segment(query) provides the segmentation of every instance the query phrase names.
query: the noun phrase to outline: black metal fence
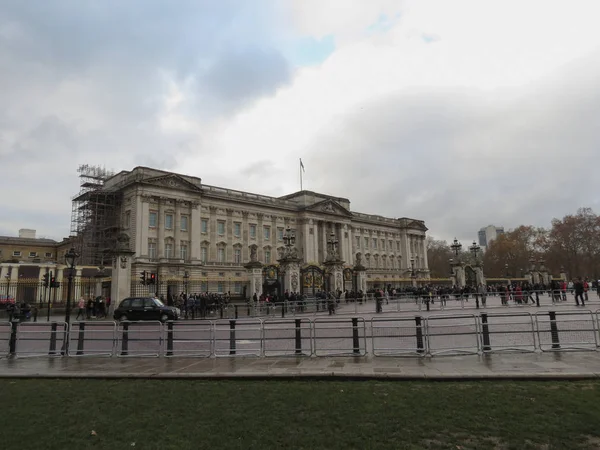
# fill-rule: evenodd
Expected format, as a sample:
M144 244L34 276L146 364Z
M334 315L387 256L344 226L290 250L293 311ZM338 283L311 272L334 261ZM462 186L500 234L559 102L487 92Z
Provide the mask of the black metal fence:
M52 305L61 305L65 303L67 299L67 279L58 282L53 286L45 286L43 281L36 279L20 279L16 281L7 280L0 283L0 309L6 309L7 305L17 303L26 303L30 305L37 305L41 306ZM89 298L93 298L99 295L107 298L110 297L111 281L107 280L92 278L83 278L73 281L72 290L72 300L77 301L80 297Z

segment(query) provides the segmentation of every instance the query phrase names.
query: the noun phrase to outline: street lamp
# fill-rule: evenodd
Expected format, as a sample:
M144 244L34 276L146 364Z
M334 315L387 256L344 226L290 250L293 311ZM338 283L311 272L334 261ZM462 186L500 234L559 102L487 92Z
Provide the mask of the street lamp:
M508 279L509 276L509 274L508 270L509 266L507 262L504 267L505 269L505 275Z
M451 248L454 252L456 257L458 257L459 254L462 249L462 244L455 238L452 245L450 246Z
M73 247L65 255L65 262L67 266L68 270L67 300L65 315L65 321L67 325L67 329L70 322L71 304L72 298L72 285L76 264L77 259L79 255ZM64 341L67 342L67 340Z
M479 252L481 248L474 240L472 246L469 247L470 252L472 253L476 261L477 261L477 257Z
M184 289L186 297L187 297L188 291L188 284L190 276L188 271L185 271L183 276L184 282Z

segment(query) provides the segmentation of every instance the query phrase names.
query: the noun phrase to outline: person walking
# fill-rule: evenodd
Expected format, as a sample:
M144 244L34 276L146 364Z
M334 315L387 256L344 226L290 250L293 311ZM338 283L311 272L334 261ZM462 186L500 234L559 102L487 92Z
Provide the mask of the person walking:
M86 309L86 304L85 297L81 296L78 302L78 312L77 316L75 320L79 320L81 316L82 320L86 320L86 312L85 307Z
M581 306L585 306L583 293L584 295L584 284L581 277L580 276L574 284L576 306L579 306L579 300L581 300Z

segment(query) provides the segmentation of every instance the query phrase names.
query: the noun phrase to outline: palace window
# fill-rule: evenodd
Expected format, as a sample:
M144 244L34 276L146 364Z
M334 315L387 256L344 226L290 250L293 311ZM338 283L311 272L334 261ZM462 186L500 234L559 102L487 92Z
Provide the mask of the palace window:
M224 282L220 281L217 284L217 292L220 293L224 293Z
M225 261L225 249L223 248L218 248L217 251L217 261L220 263L224 263Z
M157 255L157 246L155 241L151 239L148 242L148 255L150 259L156 259Z
M241 223L237 222L235 222L234 225L234 236L239 238L240 236L241 238Z
M181 243L180 246L180 259L187 260L188 260L188 247L187 243Z
M242 292L242 286L241 282L237 282L237 280L234 284L234 293L239 294Z
M173 250L173 243L171 242L167 242L169 243L165 243L165 257L168 258L172 258L174 257Z
M50 252L46 252L45 255L46 258L52 258L53 254Z
M165 229L173 229L173 214L166 214L165 217Z
M183 231L188 231L188 216L184 215L182 215L180 221L181 219L180 226L180 230Z
M157 212L155 211L150 211L149 214L149 227L154 228L156 228L157 224Z
M377 240L378 239L374 238L372 240L373 249L377 249Z
M257 238L256 237L256 225L254 224L250 224L249 229L250 238L253 239Z
M266 264L270 264L271 262L271 251L269 250L265 250L264 254L265 256L265 262Z
M360 236L356 236L355 241L356 239L356 247L359 248L360 248Z
M368 237L364 237L364 248L367 249L369 248L369 239Z
M201 233L207 233L208 231L208 219L201 219Z
M398 241L396 242L397 246L397 251L400 251L400 241Z
M200 259L202 263L207 263L208 249L206 246L202 246L200 250Z
M37 252L29 252L29 257L32 258L36 258L37 256Z
M263 226L263 235L265 240L270 240L270 227L268 226Z
M125 212L124 224L124 228L126 229L130 228L131 220L131 210L130 212L129 210Z
M241 262L241 249L237 248L235 249L234 250L234 261L236 264L240 264Z
M283 241L284 229L282 228L277 228L277 237L278 241Z
M383 239L381 239L381 249L384 250L385 250L385 240Z
M225 233L225 221L218 221L217 224L217 234L221 236L223 236Z

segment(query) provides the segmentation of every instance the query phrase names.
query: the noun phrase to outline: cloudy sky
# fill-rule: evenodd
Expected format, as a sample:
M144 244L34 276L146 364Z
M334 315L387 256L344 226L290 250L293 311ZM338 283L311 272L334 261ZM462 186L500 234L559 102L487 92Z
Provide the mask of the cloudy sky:
M0 12L0 235L16 235L19 228L37 228L38 235L59 239L69 234L71 198L79 190L78 164L100 165L118 172L142 165L201 177L204 183L277 196L299 190L299 157L305 164L304 188L351 199L353 211L424 219L434 237L470 241L480 227L493 223L510 229L524 223L545 226L552 220L587 205L600 212L600 38L599 1L545 1L255 0L51 0L2 0Z

